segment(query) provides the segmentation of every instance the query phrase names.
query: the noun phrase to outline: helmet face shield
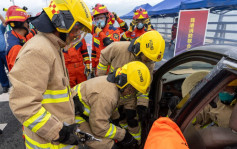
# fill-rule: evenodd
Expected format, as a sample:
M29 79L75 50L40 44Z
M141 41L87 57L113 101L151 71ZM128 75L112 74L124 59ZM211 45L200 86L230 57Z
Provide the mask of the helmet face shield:
M81 42L81 40L85 37L89 30L85 26L78 22L77 22L71 30L67 36L66 43L67 44L64 50L66 51L71 47L72 47L76 44L80 42Z
M126 86L128 85L127 76L126 74L122 74L120 75L115 78L116 80L117 88L118 86L121 90L122 89Z

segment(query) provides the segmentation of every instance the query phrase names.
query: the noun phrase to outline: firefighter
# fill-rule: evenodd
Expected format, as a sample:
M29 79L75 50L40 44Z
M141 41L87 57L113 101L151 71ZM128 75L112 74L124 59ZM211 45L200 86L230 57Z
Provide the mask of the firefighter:
M134 94L138 91L144 93L146 93L150 84L150 74L149 70L146 65L138 61L134 61L126 64L107 76L103 76L94 78L84 82L74 87L74 88L78 93L78 98L74 98L74 102L76 106L75 110L81 117L77 120L80 121L80 129L87 132L91 132L93 134L97 137L103 140L100 142L88 142L86 143L90 148L95 149L116 149L116 146L122 149L137 149L137 141L129 132L122 128L117 126L113 120L117 119L119 115L117 110L119 97ZM115 144L115 139L118 143Z
M110 26L107 22L109 18L108 14L109 12L105 5L100 4L96 4L94 8L93 9L93 19L94 23L93 32L93 39L92 44L93 42L92 49L92 53L91 57L92 63L92 73L94 74L99 61L100 54L103 49L110 44L115 41L119 41L120 35L120 31L116 28L112 26Z
M117 28L120 32L121 35L122 33L127 31L128 29L127 23L123 20L119 18L115 12L109 12L108 16L109 14L108 24L112 25L113 26L115 22L115 19L117 21L120 27L117 27Z
M153 28L150 21L148 14L148 13L145 9L141 8L138 8L134 13L133 19L131 23L130 24L128 31L125 32L122 36L120 40L123 41L130 41L135 38L140 36L146 32L149 31L153 30Z
M229 122L231 114L236 103L236 92L237 80L234 80L228 84L218 95L219 95L213 102L205 107L204 108L196 117L192 122L195 126L197 128L204 128L212 126L218 126L220 127L229 128ZM192 74L185 79L182 85L182 96L185 97L197 84L199 82L208 74L209 74L209 71L199 71Z
M144 63L149 69L152 77L153 74L154 61L160 61L163 57L164 52L165 48L165 42L161 35L156 31L149 31L144 34L138 38L131 41L113 43L104 49L101 53L101 55L97 69L97 76L106 75L107 69L110 64L110 72L112 72L116 69L129 62L133 61L138 60ZM140 142L141 139L139 131L140 131L140 127L137 120L136 115L136 109L140 120L144 119L145 115L147 114L147 110L149 102L148 94L143 94L139 93L135 96L129 96L121 98L120 102L120 106L124 106L126 112L128 127L129 131L135 135ZM127 125L123 126L127 128Z
M23 45L31 38L37 33L36 30L31 30L31 32L29 32L28 14L27 15L26 11L21 8L17 6L10 6L6 13L6 24L9 24L12 29L12 30L7 32L6 35L6 58L9 71L11 71L12 68L15 62L17 56Z
M89 75L90 71L90 61L86 43L85 39L82 39L82 41L78 43L67 51L63 51L64 56L65 60L65 64L67 69L68 69L70 84L71 88L80 83L87 80L87 76Z
M9 104L12 111L16 118L23 124L24 128L25 142L26 148L76 148L80 138L76 133L78 125L75 122L75 115L73 99L71 98L77 93L70 89L68 75L66 69L62 49L66 50L70 47L81 41L87 33L90 33L92 29L92 22L89 10L86 4L81 0L52 0L49 6L43 9L43 11L40 16L31 21L32 25L40 32L26 43L22 48L16 59L16 62L9 75L13 87L10 94ZM62 125L65 121L68 125Z

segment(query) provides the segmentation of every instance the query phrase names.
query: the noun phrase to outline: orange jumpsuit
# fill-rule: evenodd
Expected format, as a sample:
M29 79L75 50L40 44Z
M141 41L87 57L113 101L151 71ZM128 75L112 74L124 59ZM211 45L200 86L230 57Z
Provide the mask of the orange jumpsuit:
M32 28L28 35L25 37L12 30L13 31L8 31L6 34L7 43L6 50L6 58L9 71L9 73L12 68L15 62L16 58L18 54L25 42L26 42L30 39L36 34L38 33L33 29Z
M71 88L80 83L87 80L87 78L84 72L85 68L85 65L83 64L90 64L89 53L88 55L87 47L85 39L84 39L79 43L75 45L75 46L71 48L67 51L63 51L65 60L65 64L68 70L69 75L69 79Z
M123 20L119 18L118 17L117 21L120 27L118 27L116 28L120 31L120 35L121 34L127 30L127 28L125 28L125 23L127 23ZM126 25L126 27L127 27L127 26Z
M120 35L120 31L116 28L108 24L106 24L106 25L103 29L99 34L99 37L97 34L93 33L93 41L91 58L92 60L92 68L96 68L99 62L100 55L101 51L102 50L107 46L109 46L104 43L105 38L106 39L107 39L111 41L119 41Z
M139 37L146 32L148 31L144 28L140 30L136 28L135 28L133 32L126 31L121 38L121 40L126 41L130 41L135 38L138 37Z
M180 129L177 125L177 124L167 117L163 117L161 118L160 118L154 122L147 138L144 149L189 149L188 145Z

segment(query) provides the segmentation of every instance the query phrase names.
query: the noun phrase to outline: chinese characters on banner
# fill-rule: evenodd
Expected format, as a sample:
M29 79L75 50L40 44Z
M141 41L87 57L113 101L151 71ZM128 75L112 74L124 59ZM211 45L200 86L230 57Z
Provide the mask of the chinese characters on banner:
M177 33L176 42L175 53L173 54L177 55L182 53L192 48L203 45L205 41L205 37L207 25L209 10L205 10L184 10L180 11L179 18L178 28Z

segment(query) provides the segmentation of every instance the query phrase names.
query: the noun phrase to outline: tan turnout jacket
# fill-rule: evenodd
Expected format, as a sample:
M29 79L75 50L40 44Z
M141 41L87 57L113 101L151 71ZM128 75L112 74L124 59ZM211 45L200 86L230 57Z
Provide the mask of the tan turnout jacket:
M65 66L64 60L61 48L65 46L64 42L52 33L39 33L25 44L18 55L14 66L10 73L10 79L13 87L10 93L10 107L17 119L24 125L24 129L26 141L26 148L56 148L73 147L73 146L50 142L59 137L59 132L63 126L63 122L67 122L69 124L75 123L74 106L70 89L67 72Z
M107 69L110 64L110 72L112 72L118 68L130 62L138 60L133 53L129 52L128 49L128 48L131 43L130 41L122 41L120 42L115 42L106 47L105 49L101 51L101 55L99 61L99 63L97 67L97 75L99 76L106 75ZM148 107L149 99L148 100L148 95L143 94L139 94L141 95L137 96L137 105L142 105ZM149 62L151 63L145 63L148 68L149 68L151 75L151 80L152 82L153 75L153 71L155 64L154 62ZM127 102L126 106L129 106L128 109L133 109L131 104L131 107ZM130 96L129 99L131 98Z
M107 81L107 76L100 76L102 77L97 77L86 81L74 87L74 90L78 92L78 95L80 100L83 104L85 108L84 112L84 116L85 115L89 117L89 124L93 134L97 135L97 136L106 138L115 139L119 141L122 141L125 135L125 130L110 123L109 119L113 117L113 115L117 109L118 103L119 98L120 94L117 87L115 83L111 83Z

